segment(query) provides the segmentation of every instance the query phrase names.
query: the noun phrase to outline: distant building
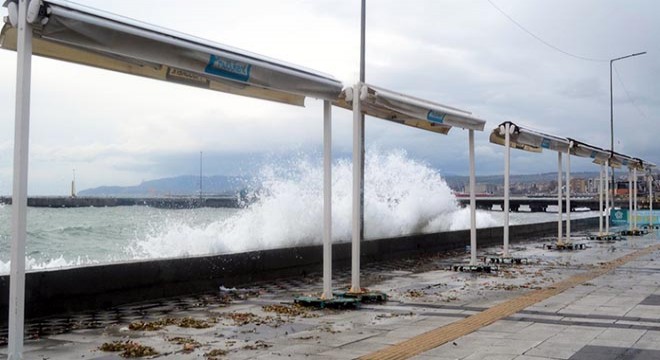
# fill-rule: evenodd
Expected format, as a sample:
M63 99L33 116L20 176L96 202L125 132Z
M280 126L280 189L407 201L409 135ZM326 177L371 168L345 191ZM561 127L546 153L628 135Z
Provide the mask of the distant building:
M571 179L571 192L575 194L584 194L588 192L588 183L587 179L579 178L574 178L576 179Z
M491 195L498 194L501 190L501 186L496 184L486 183L476 183L475 186L475 193L480 194L487 194ZM469 184L465 184L463 190L464 193L469 193Z

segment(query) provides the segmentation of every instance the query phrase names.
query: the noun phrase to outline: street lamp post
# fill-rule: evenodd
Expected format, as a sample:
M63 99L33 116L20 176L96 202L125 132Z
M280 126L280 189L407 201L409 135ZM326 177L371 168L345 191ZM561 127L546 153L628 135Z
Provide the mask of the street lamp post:
M646 52L638 52L640 53L635 53L621 57L615 58L610 60L610 113L611 117L610 119L611 141L611 157L614 153L614 137L613 114L613 75L612 77L613 63L616 61L621 60L632 57L646 54ZM615 203L615 198L617 185L615 181L615 175L614 168L612 168L612 179L611 177L612 185L612 209Z

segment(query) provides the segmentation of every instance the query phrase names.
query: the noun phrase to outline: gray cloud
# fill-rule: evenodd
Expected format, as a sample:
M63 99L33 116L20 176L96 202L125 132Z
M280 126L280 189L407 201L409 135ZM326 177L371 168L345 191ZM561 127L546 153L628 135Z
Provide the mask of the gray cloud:
M81 188L112 184L134 184L153 177L195 173L197 152L208 154L208 174L251 172L274 154L320 153L322 132L320 101L308 100L306 108L290 107L152 81L35 57L33 80L30 192L35 193L66 193L72 167L80 173ZM460 2L369 0L367 28L367 81L437 102L464 108L488 121L486 132L477 134L477 170L484 174L502 173L502 148L488 144L488 131L502 121L511 120L556 134L575 137L598 146L609 147L609 62L589 62L569 57L543 45L514 26L484 0ZM359 8L356 1L196 1L183 12L179 1L116 1L84 0L85 4L327 72L349 83L357 79ZM644 115L634 107L614 77L616 149L660 163L656 120L659 116L660 30L656 20L660 5L652 0L616 1L496 1L497 5L534 33L564 50L584 56L607 59L646 49L648 55L615 63L630 95ZM428 163L445 173L467 174L467 133L458 129L443 137L371 118L367 122L367 147L383 149L406 148L411 157ZM0 116L0 193L8 193L11 180L11 144L13 140L13 111L3 111ZM0 55L0 108L13 109L15 53L2 51ZM533 155L513 151L512 173L555 171L556 154ZM351 156L351 113L336 108L333 135L336 156ZM574 170L589 170L594 167L587 161L574 160Z

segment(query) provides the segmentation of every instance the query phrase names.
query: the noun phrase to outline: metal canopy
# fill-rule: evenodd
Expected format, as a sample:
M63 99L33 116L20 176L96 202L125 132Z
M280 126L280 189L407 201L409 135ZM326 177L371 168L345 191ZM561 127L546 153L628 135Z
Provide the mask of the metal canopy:
M646 170L652 170L652 169L657 167L657 165L653 163L639 159L638 160L642 163L642 167Z
M235 48L183 34L84 6L61 0L42 0L39 16L33 23L33 53L37 55L170 82L184 84L229 93L302 106L306 96L334 101L342 90L342 84L331 76ZM16 50L17 29L11 21L4 26L0 35L0 48ZM14 6L8 1L5 6Z
M558 155L558 197L558 236L557 240L558 244L563 244L562 239L562 176L563 172L562 159L562 153L568 153L567 162L567 174L566 181L567 193L566 197L568 210L567 215L567 240L570 242L570 151L573 143L568 139L522 127L509 121L500 124L497 128L492 130L489 142L505 146L504 195L504 201L503 210L504 214L503 235L503 257L509 257L509 214L510 210L509 206L510 150L511 147L521 150L532 152L539 153L546 149L557 151Z
M201 88L302 106L306 97L324 99L324 219L323 238L324 258L331 258L331 102L336 100L342 89L341 83L330 76L223 45L217 44L61 0L14 0L3 3L9 10L8 20L0 33L0 48L17 50L17 74L13 181L12 206L8 359L23 359L23 345L25 296L25 250L27 219L27 197L29 141L31 69L31 57L35 54L60 60ZM331 261L324 263L324 295L331 297Z
M611 152L607 150L570 138L567 139L570 141L570 154L580 157L593 159L593 163L600 165L599 178L599 229L598 236L604 236L603 229L603 199L604 191L603 182L606 181L605 172L604 168L610 158ZM568 209L569 213L570 209Z
M443 134L447 134L451 128L456 127L468 130L468 152L470 171L470 208L471 212L470 225L471 256L470 265L476 265L476 208L475 189L474 142L474 130L483 131L486 122L473 116L469 112L440 104L406 95L361 82L357 82L353 87L346 88L335 102L336 105L353 111L353 159L352 222L352 268L350 293L361 293L362 289L360 285L360 254L361 228L360 214L362 194L361 182L363 169L361 151L364 147L364 133L362 115L367 115L405 125Z
M610 156L611 152L607 150L591 145L582 142L571 138L567 138L572 144L570 152L572 156L573 155L580 157L593 159L593 162L600 165L606 163Z
M506 124L509 124L510 132L510 147L531 152L542 152L544 148L564 153L568 151L569 143L568 139L544 133L517 125L512 122L508 121L501 124L491 132L489 140L492 143L505 146L505 130Z
M629 169L638 168L640 167L640 163L632 157L615 152L611 152L610 161L610 165L615 168L628 167Z
M346 109L353 109L352 104L356 87L360 98L362 113L378 118L399 123L405 125L443 134L447 134L452 127L456 127L464 129L484 131L485 121L475 117L469 112L396 92L364 83L359 83L352 87L346 87L335 104Z

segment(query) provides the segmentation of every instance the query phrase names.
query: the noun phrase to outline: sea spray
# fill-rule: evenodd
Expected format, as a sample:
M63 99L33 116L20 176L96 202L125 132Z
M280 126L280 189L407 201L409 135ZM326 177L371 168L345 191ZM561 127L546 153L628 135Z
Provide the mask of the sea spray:
M259 184L249 193L254 201L246 208L227 218L200 226L172 219L164 224L156 224L146 238L138 239L125 250L136 258L154 258L227 253L315 244L321 243L322 231L322 189L323 170L320 160L301 156L282 165L272 164L262 167L257 177ZM371 239L412 234L464 229L469 227L469 209L460 209L451 190L438 172L427 165L409 158L404 150L388 151L368 151L365 160L365 238ZM352 163L345 159L339 159L332 166L333 241L350 241L351 227ZM479 212L477 222L479 227L493 226L497 223L486 212Z
M247 197L252 201L245 209L209 208L178 210L149 208L144 206L58 209L29 207L26 267L31 270L82 266L143 259L227 253L321 243L322 223L322 188L323 172L320 157L302 155L264 166L255 177ZM365 166L365 229L367 239L469 228L469 210L459 208L452 193L437 171L422 163L409 158L404 151L381 151L368 149ZM339 159L333 163L333 237L336 242L351 241L352 165L349 159ZM9 256L11 205L0 207L0 273L9 273ZM478 212L477 223L479 227L499 225L488 212ZM530 219L536 216L534 222L547 221L548 214L526 214Z
M36 270L58 268L63 268L76 267L95 264L99 264L99 261L86 258L78 257L77 259L69 260L65 259L63 255L52 259L41 261L30 256L26 256L26 262L25 266L27 270ZM11 261L4 261L0 260L0 274L8 274L10 270Z

